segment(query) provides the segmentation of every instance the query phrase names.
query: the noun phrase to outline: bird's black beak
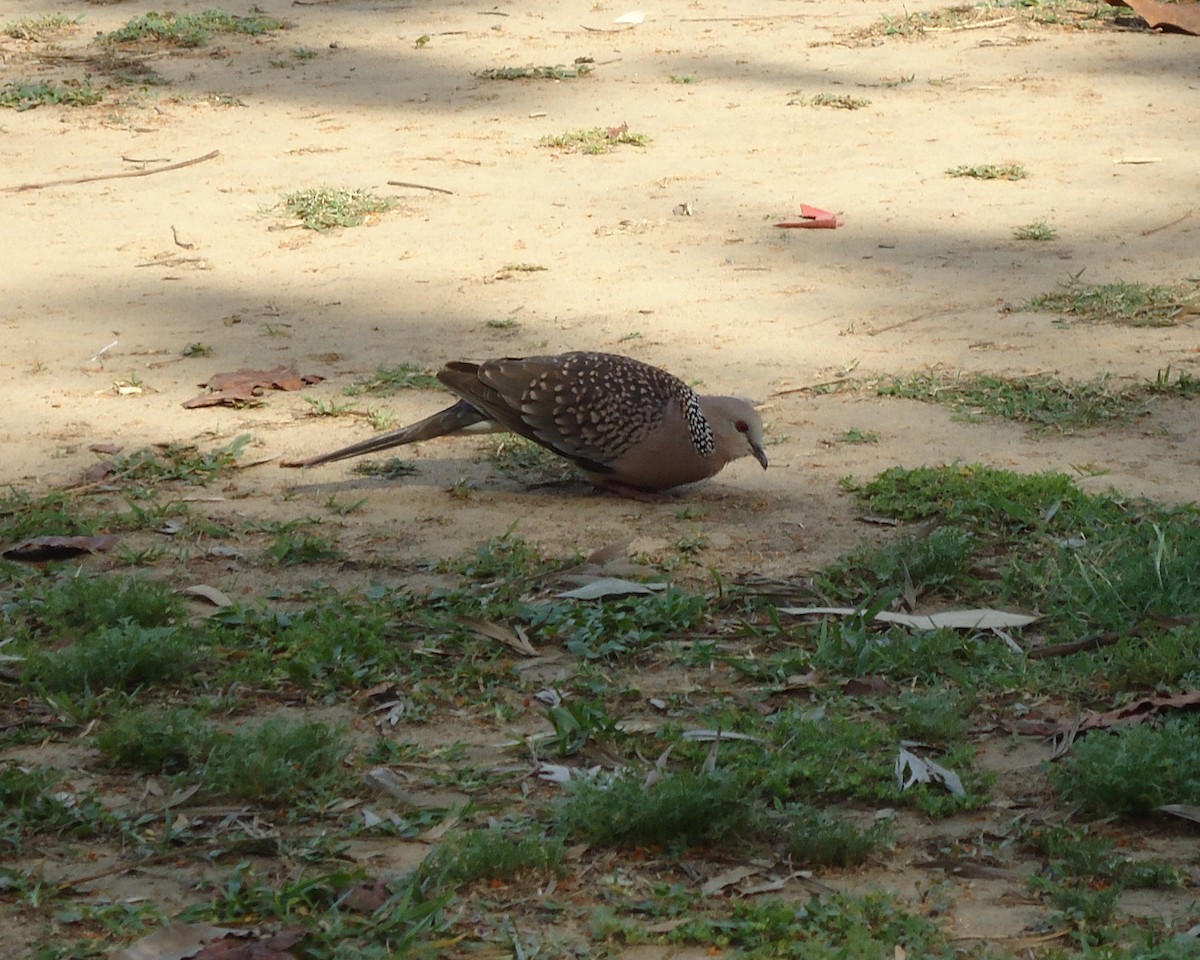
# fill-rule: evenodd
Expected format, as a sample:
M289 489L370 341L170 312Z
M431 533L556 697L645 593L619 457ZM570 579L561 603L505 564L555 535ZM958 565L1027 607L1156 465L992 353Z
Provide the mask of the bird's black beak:
M763 447L759 444L752 442L750 444L753 456L760 463L764 470L767 469L769 461Z

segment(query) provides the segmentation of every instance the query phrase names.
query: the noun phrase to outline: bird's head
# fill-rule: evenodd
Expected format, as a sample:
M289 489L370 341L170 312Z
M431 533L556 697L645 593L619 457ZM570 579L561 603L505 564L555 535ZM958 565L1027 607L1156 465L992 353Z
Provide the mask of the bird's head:
M707 396L702 398L701 407L713 433L715 451L729 461L748 455L753 456L765 470L769 465L763 442L763 425L760 415L748 401L734 397Z

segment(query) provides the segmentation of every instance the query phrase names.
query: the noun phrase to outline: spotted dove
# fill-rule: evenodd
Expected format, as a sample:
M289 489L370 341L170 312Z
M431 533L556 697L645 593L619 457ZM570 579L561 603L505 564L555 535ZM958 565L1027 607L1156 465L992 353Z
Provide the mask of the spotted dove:
M678 378L658 368L627 357L597 352L573 352L558 355L495 359L482 363L450 362L436 376L460 401L410 426L287 466L313 466L464 431L512 431L575 463L596 485L633 498L712 477L731 461L750 454L766 469L761 418L747 401L732 397L699 395Z

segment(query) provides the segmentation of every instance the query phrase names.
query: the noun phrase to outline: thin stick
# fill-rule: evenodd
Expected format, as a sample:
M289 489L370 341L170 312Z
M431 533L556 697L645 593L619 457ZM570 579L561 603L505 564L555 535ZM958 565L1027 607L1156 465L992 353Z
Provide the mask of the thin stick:
M1176 225L1189 218L1195 211L1190 209L1181 216L1173 220L1156 227L1146 229L1140 232L1142 236L1149 236Z
M449 195L453 195L453 191L439 187L409 182L388 180L388 185L431 191Z
M931 26L922 28L927 32L955 32L968 30L983 29L1004 24L1016 19L1014 15L981 22L944 27Z
M75 178L56 180L39 183L30 183L0 188L0 192L20 192L58 186L80 184L107 180L146 176L168 171L176 170L210 160L220 155L218 150L214 150L203 156L157 168Z

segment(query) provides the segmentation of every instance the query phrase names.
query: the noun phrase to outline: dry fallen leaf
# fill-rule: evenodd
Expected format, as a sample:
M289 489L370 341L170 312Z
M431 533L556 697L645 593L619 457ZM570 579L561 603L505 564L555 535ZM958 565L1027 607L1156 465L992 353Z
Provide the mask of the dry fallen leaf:
M614 577L599 577L575 589L558 593L556 596L560 598L588 600L625 596L635 594L649 594L666 589L667 583L641 583Z
M164 926L112 955L112 960L185 960L195 956L208 942L236 934L236 930L204 924L191 924L175 921Z
M950 610L926 615L905 614L889 611L882 611L876 614L874 619L881 622L898 624L921 630L952 629L975 630L1022 627L1038 620L1039 616L983 608L979 609ZM843 607L808 607L804 608L788 607L777 610L782 614L802 616L811 615L826 615L851 616L858 612L855 608Z
M294 391L302 389L306 385L321 382L325 377L313 374L301 375L282 365L271 370L261 370L243 369L229 373L218 373L201 385L211 392L184 402L183 407L190 409L218 405L242 406L259 403L262 392L267 389L276 389L284 391Z
M1165 3L1154 0L1106 0L1110 5L1129 7L1152 28L1164 27L1192 35L1200 35L1200 3L1193 2Z
M206 601L216 607L223 608L232 606L233 602L225 593L218 589L204 584L199 584L180 589L182 594Z
M119 542L121 538L117 535L99 535L97 536L43 536L29 539L4 550L2 555L7 559L28 562L39 562L65 559L85 553L92 553L108 550Z
M495 622L468 616L464 616L457 618L459 623L486 638L496 640L525 656L535 657L539 655L537 650L530 643L522 628L518 627L514 630Z
M961 797L966 795L965 790L957 774L933 761L918 756L902 746L899 752L895 766L895 773L901 790L907 790L917 783L926 783L944 786L952 795Z

